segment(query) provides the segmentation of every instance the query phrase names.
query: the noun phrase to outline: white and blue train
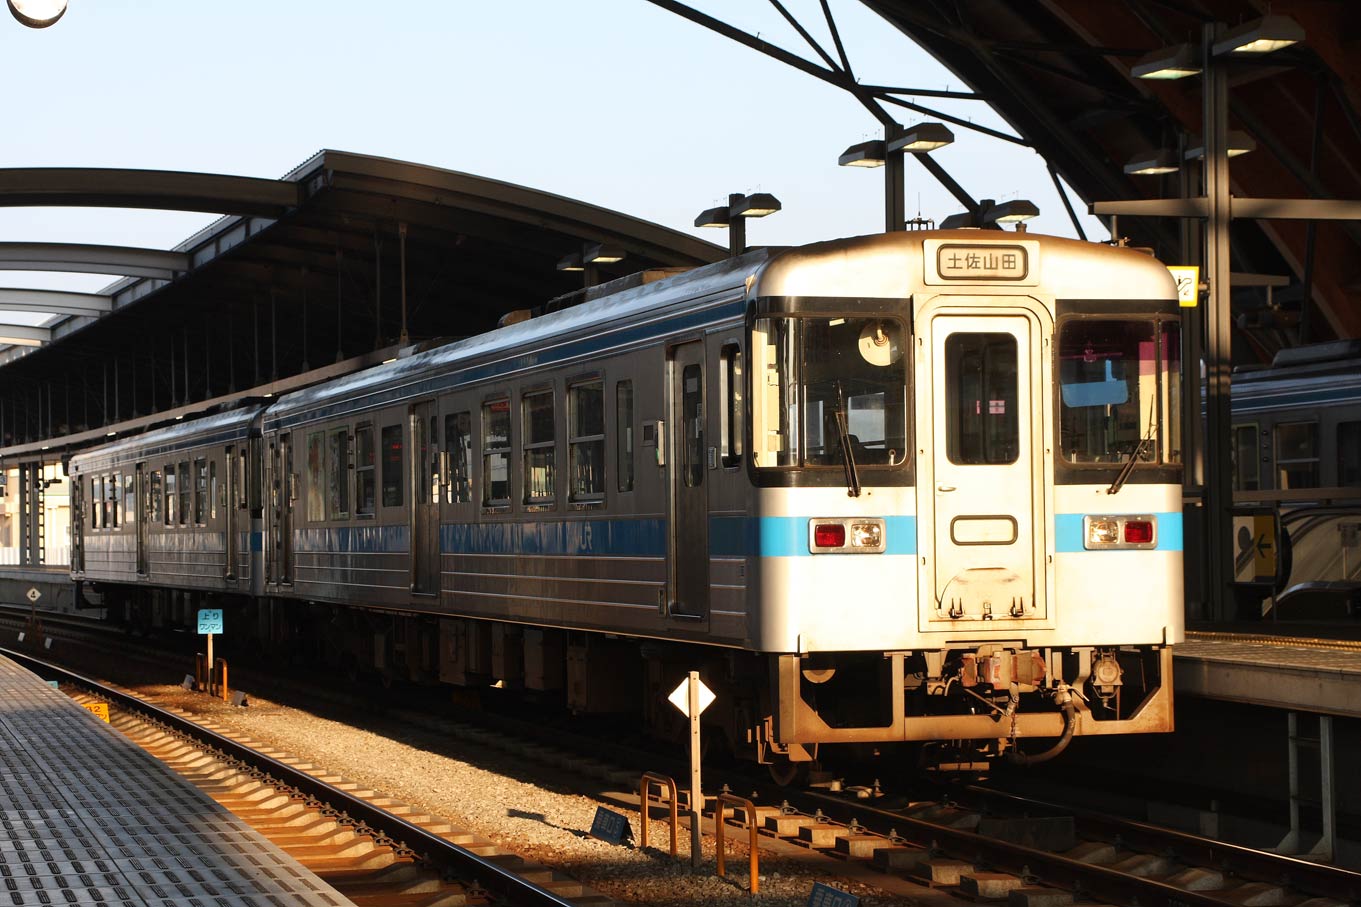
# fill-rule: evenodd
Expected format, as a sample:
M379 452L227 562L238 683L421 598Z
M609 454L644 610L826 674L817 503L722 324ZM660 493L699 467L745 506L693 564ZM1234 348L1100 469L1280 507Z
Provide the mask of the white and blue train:
M182 622L205 601L227 608L230 638L303 649L328 662L393 678L557 692L577 711L639 708L662 733L679 719L664 698L686 670L699 668L720 699L710 716L734 749L786 769L815 758L820 744L963 740L972 752L1020 754L1023 738L1059 738L1049 752L1076 736L1171 730L1171 649L1183 635L1179 319L1174 283L1162 264L1137 251L1022 233L964 230L894 233L749 254L684 273L647 273L590 290L579 303L300 391L94 448L71 459L77 503L72 574L130 620Z

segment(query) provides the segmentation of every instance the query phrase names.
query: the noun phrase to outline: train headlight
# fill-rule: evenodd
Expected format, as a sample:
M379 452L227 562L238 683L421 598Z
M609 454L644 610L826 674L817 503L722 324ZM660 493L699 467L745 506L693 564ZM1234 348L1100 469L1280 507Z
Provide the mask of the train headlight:
M1156 517L1148 514L1134 515L1089 515L1084 517L1084 547L1089 550L1130 549L1152 549L1157 547Z
M883 553L886 543L886 525L882 518L815 518L809 522L809 551L815 554L831 553L856 554Z

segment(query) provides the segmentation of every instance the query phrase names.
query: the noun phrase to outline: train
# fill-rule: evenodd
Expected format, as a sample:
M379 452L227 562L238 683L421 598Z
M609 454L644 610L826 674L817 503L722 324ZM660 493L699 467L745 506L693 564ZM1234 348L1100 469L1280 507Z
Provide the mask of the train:
M1050 759L1077 737L1172 730L1172 648L1183 638L1180 310L1166 267L1141 251L1029 233L963 229L901 232L758 250L693 270L644 272L589 289L521 320L301 390L112 441L73 455L73 579L129 623L190 625L197 607L223 608L232 645L302 655L343 671L405 682L512 689L561 700L576 713L637 712L663 738L687 727L665 695L693 669L717 695L704 718L731 751L791 778L835 747L929 750L936 765Z

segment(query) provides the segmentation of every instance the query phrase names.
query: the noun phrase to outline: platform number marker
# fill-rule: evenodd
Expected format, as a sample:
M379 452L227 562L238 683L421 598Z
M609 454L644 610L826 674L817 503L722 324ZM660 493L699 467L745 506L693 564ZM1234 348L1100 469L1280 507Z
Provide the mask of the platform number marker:
M700 817L704 802L702 793L701 772L700 715L714 700L716 695L700 681L698 671L692 671L668 697L669 701L689 719L690 731L690 766L691 844L692 866L699 867L702 856L700 833Z
M26 597L31 603L36 604L42 597L42 593L35 587L30 587L26 593Z
M82 703L85 708L94 714L106 723L110 723L109 703L101 701L90 702Z
M1167 266L1176 282L1179 307L1197 307L1199 293L1199 266Z

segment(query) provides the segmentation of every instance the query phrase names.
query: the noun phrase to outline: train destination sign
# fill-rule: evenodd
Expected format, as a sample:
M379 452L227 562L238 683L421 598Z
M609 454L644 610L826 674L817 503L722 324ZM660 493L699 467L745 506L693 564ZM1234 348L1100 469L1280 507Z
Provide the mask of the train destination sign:
M941 278L952 280L1024 280L1029 272L1029 261L1027 251L1023 246L1006 244L980 244L942 243L936 250L937 271Z

